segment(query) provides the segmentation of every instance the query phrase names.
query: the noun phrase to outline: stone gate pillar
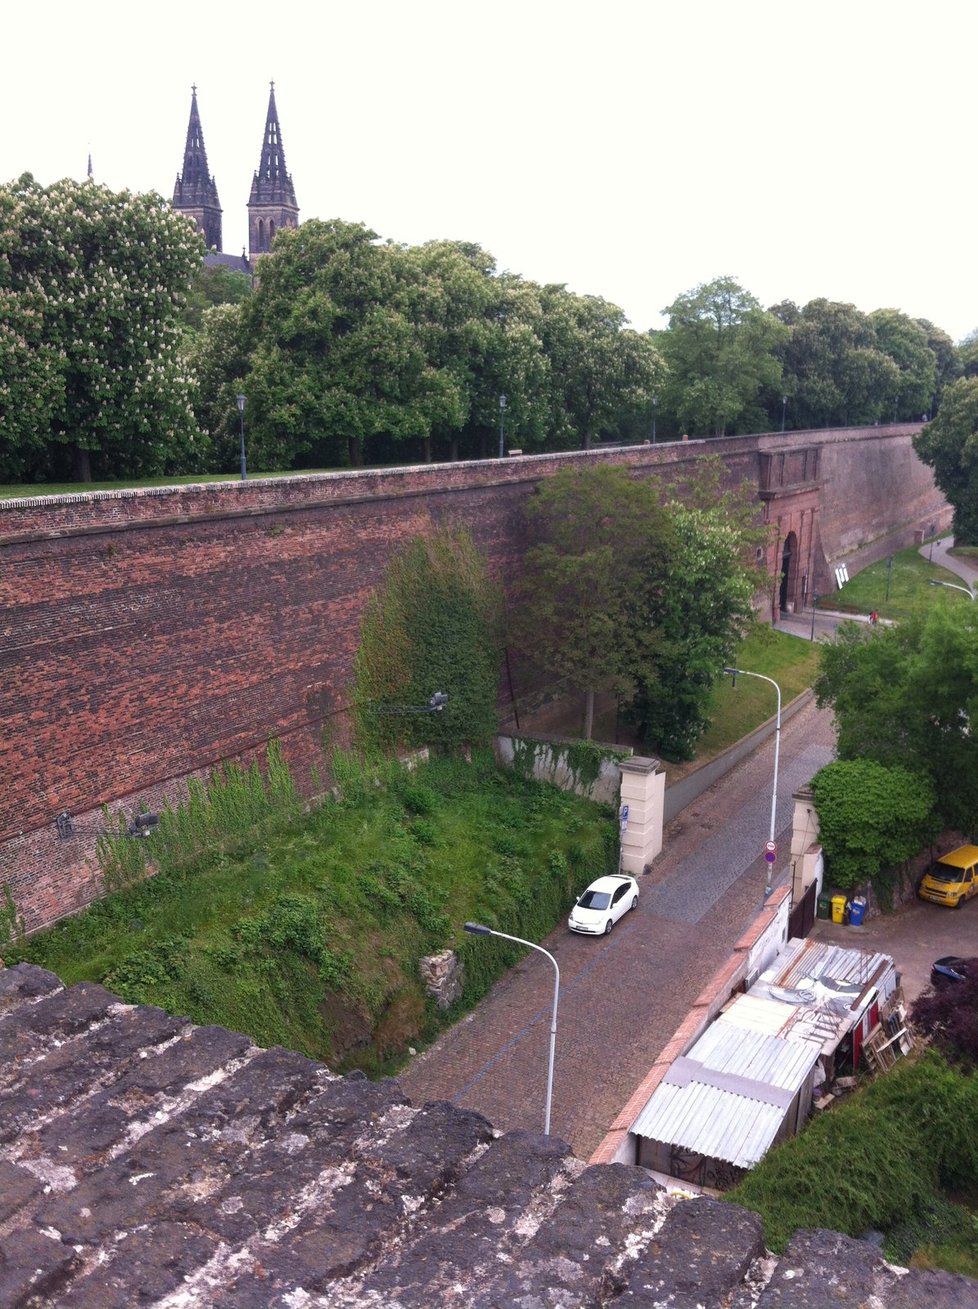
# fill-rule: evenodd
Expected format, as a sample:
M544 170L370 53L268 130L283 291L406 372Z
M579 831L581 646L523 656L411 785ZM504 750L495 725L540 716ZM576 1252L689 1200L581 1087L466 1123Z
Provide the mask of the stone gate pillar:
M634 876L641 875L644 869L662 850L665 777L660 761L654 758L632 757L620 761L621 777L620 801L622 805L628 805L628 822L622 837L622 870Z

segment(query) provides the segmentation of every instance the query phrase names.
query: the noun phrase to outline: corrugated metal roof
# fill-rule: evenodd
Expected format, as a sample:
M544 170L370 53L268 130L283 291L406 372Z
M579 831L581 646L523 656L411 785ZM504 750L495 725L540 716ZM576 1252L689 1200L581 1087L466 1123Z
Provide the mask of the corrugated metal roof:
M878 953L846 948L816 939L789 943L795 949L784 952L765 975L773 985L784 988L803 988L807 980L814 979L831 981L863 990L871 984L877 984L889 969L893 968L893 961L889 956Z
M676 1060L631 1127L634 1133L712 1158L722 1159L746 1169L756 1164L775 1139L795 1094L805 1081L820 1051L814 1045L794 1042L737 1027L720 1018L707 1029L685 1058Z

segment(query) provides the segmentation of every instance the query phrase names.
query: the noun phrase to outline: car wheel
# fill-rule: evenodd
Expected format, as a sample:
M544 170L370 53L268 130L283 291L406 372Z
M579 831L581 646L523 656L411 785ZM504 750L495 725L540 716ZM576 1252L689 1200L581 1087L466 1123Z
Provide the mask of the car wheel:
M604 934L607 935L612 931L613 923L613 919L609 918L606 923Z
M634 895L632 900L631 905L632 910L636 909L638 904L638 895Z
M958 910L962 908L964 901L964 897L962 896L954 903L953 908Z

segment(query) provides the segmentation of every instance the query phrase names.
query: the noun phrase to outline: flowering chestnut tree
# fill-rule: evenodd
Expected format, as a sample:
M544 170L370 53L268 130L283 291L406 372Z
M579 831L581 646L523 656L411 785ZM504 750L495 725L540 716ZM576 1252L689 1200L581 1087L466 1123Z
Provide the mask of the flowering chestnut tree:
M27 173L16 182L0 187L0 476L18 480L69 475L82 481L118 475L152 475L198 464L200 439L189 403L189 381L180 358L177 316L202 255L202 238L156 194L115 193L101 185L63 180L44 189Z

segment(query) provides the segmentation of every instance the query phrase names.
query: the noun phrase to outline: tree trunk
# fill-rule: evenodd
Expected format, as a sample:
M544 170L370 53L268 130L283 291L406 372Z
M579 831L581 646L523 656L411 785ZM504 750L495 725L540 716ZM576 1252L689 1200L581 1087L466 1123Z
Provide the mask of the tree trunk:
M351 466L355 468L363 467L363 453L361 440L357 437L352 436L348 438L348 451Z
M459 460L459 441L457 436L452 436L450 443L450 451L449 458L451 462L455 462Z
M594 693L593 689L588 689L585 694L585 710L583 735L586 740L591 740L593 729L594 707Z
M92 482L90 451L74 445L72 449L73 480L81 482Z
M433 462L432 455L432 444L430 436L423 437L423 458L425 463L429 464Z

